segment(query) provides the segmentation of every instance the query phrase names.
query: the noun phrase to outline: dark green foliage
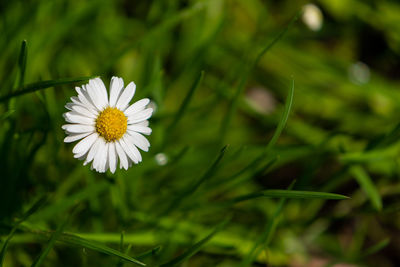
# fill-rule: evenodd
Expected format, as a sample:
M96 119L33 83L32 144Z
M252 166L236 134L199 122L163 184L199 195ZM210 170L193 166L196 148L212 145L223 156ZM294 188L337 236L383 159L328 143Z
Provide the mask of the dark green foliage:
M323 27L313 32L303 21L305 1L213 0L166 1L17 1L3 1L0 10L0 177L0 241L2 266L161 266L310 266L320 261L327 266L341 263L365 266L394 266L400 262L398 240L400 205L399 199L400 97L398 73L400 68L400 4L395 1L323 0L315 2L323 16ZM137 86L134 101L144 97L150 98L155 111L149 123L152 130L150 152L142 152L143 162L115 173L97 174L74 158L71 151L74 145L63 143L64 106L75 93L74 88L99 75L108 87L111 76L123 77L126 85L133 80Z

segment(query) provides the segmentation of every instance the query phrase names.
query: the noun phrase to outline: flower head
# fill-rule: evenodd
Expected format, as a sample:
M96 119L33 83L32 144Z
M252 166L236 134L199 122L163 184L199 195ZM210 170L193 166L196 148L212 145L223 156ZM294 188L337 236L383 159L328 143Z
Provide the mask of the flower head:
M115 172L118 159L120 163L120 168L128 169L133 163L137 164L143 160L138 148L144 151L148 151L150 144L143 134L148 135L152 132L148 125L148 119L152 116L153 108L146 108L150 101L146 98L138 101L131 105L129 103L135 93L136 85L132 82L127 85L125 89L123 79L116 77L112 77L110 85L110 94L108 95L105 85L100 78L91 79L88 84L75 88L79 96L71 97L71 102L65 106L69 111L63 114L66 122L70 123L62 126L68 136L63 141L68 143L80 140L73 148L74 157L84 161L84 166L92 161L91 168L99 172L106 172L109 168L112 173Z

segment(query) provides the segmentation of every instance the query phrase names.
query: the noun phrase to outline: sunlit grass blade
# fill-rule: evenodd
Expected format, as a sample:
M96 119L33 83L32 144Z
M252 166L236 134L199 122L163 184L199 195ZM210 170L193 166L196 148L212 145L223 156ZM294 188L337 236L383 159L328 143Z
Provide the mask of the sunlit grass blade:
M75 234L71 233L61 233L59 237L56 241L64 243L70 245L77 246L77 247L90 249L104 254L112 256L117 257L126 261L142 266L146 266L146 264L127 255L126 254L116 250L96 241L86 239ZM49 231L45 231L37 229L34 229L26 224L21 227L21 229L34 233L35 235L39 235L48 238L53 234ZM33 239L36 240L37 238Z
M280 40L298 18L300 14L299 12L280 33L266 46L261 51L256 57L253 62L248 63L247 65L243 67L242 74L239 81L234 94L233 98L229 104L227 112L221 124L220 137L221 140L224 140L227 132L230 126L231 121L236 111L238 103L247 82L249 76L252 70L266 53Z
M18 62L19 72L19 78L18 80L17 87L20 88L23 86L24 82L25 72L26 68L27 56L27 41L25 40L23 40L21 46Z
M48 254L53 247L55 243L62 233L68 221L70 216L67 216L67 217L57 228L55 232L51 235L50 239L47 244L45 248L39 256L33 263L33 264L30 266L35 267L41 266L45 259Z
M191 184L187 187L176 197L173 200L166 210L161 214L164 214L169 213L171 210L176 209L185 198L190 195L194 193L200 185L202 185L204 182L212 177L217 169L217 168L225 153L227 146L226 146L221 149L221 150L217 158L210 167L201 178L197 180L198 181L192 184Z
M245 195L237 197L228 201L234 203L235 203L244 201L257 198L280 198L301 199L320 199L341 200L348 199L348 197L340 194L322 192L304 191L286 190L274 189L266 190Z
M285 104L284 112L281 118L275 131L273 136L269 142L266 148L266 151L268 151L275 145L285 126L287 122L292 106L293 102L294 90L294 80L292 80L292 85L289 91Z
M26 220L33 214L41 207L42 207L47 200L47 197L44 196L34 203L30 209L22 215L22 216L15 225L14 225L9 234L4 242L0 255L0 267L4 266L3 265L4 260L6 251L8 247L8 245L13 236L20 225L20 224Z
M269 219L265 230L262 234L257 240L254 244L252 248L247 255L242 261L240 266L242 267L251 265L251 264L258 255L260 252L260 250L268 246L270 241L271 240L276 228L277 224L277 219L280 214L282 211L283 207L287 200L286 198L281 198L283 199L280 199L279 203L272 217ZM293 188L295 181L293 181L289 186L287 190L288 191L289 191Z
M339 159L345 163L351 163L356 164L372 162L383 161L392 159L392 158L397 156L398 152L398 146L390 146L380 149L379 148L375 150L369 150L358 152L353 152L345 153L339 156Z
M359 165L356 165L350 168L351 175L352 174L353 175L361 187L365 192L370 200L372 205L376 210L380 211L382 208L382 201L380 196L378 190L365 170Z
M83 247L103 253L108 255L117 257L132 263L134 263L141 266L145 266L145 264L123 253L109 247L100 243L95 242L90 240L87 240L78 236L71 234L69 234L63 233L58 240L65 243L78 246Z
M67 78L56 80L50 80L37 82L25 85L22 87L11 93L4 96L0 97L0 102L3 102L12 98L30 93L40 90L56 86L72 84L74 83L87 81L92 78L97 77L95 76L89 76L87 77L71 78Z
M170 261L161 265L160 267L167 267L176 266L182 263L187 260L199 251L211 238L225 227L230 220L231 219L227 219L215 227L215 229L208 235L204 238L198 242L196 243L182 254L178 256Z

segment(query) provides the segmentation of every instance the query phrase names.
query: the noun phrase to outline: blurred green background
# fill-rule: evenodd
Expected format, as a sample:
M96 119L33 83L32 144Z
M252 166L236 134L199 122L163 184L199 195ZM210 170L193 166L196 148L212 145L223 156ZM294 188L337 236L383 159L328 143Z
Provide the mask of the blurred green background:
M227 0L183 1L0 1L0 8L0 172L0 242L2 266L135 266L120 258L129 255L151 266L258 266L396 266L400 261L400 188L399 178L400 130L399 118L400 104L400 2L393 0L320 0L311 5L307 1ZM112 76L123 77L126 84L133 80L137 86L134 101L148 96L155 111L151 121L150 151L143 154L143 162L126 171L118 170L115 175L95 173L72 157L72 144L63 143L64 106L75 93L74 88L86 81L65 84L63 79L56 87L44 88L28 84L44 81L100 75L107 87ZM345 200L257 198L234 202L236 197L269 189L287 189L290 184L297 190L339 193L351 197ZM275 146L267 146L285 112L285 99L289 93L294 80L294 97L287 124ZM28 88L41 90L11 98L7 96Z

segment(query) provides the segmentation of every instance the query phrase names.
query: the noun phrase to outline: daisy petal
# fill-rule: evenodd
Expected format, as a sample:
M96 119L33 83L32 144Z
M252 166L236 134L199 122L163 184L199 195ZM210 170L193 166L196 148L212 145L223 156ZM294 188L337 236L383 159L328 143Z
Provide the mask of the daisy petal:
M67 103L64 107L69 110L73 110L71 109L77 104L71 103Z
M130 143L131 144L130 140L127 140L126 137L126 135L119 140L122 147L125 152L132 161L136 164L139 162L139 158L137 156L131 149Z
M68 132L73 133L82 133L93 132L95 131L95 127L91 125L72 124L71 124L65 124L67 125L63 125L62 128L63 129Z
M127 108L124 112L124 113L126 116L130 116L140 111L144 110L145 106L149 104L150 100L146 98L144 99L142 99L136 102Z
M136 132L128 130L128 135L132 137L132 138L129 139L134 143L135 147L136 146L142 150L147 152L150 145L149 141L142 135Z
M82 103L77 96L74 96L70 98L73 103L75 104L82 105Z
M101 151L99 151L100 159L100 161L98 167L98 171L102 173L104 173L106 170L107 161L108 157L108 150L107 143L104 142L104 144L101 148Z
M133 115L128 117L128 124L132 124L140 122L144 120L146 120L150 118L152 114L153 110L152 108L148 108L144 110L134 114Z
M119 141L118 140L115 144L116 151L118 155L120 162L120 168L124 168L126 171L128 168L129 163L126 155Z
M143 120L145 121L142 121L138 123L134 124L136 125L140 125L145 127L149 126L149 121L147 120Z
M82 88L82 89L78 87L75 88L78 93L78 98L84 107L96 114L97 113L97 109L91 100L91 99L87 91L83 85Z
M102 155L101 167L100 171L102 172L106 172L108 168L109 164L108 163L108 157L109 147L110 143L108 142L106 142L105 145L105 149Z
M130 146L131 150L136 156L138 158L138 162L141 162L142 161L142 157L139 150L138 151L137 147L132 144Z
M70 135L64 138L64 142L67 143L73 142L81 139L89 135L91 133L84 133L80 134L76 134Z
M85 88L89 96L91 101L95 106L98 111L102 111L103 109L104 104L102 100L102 96L100 94L97 90L97 88L92 86L90 83L83 87Z
M91 162L94 158L95 155L97 154L101 140L101 138L98 138L95 142L90 149L86 159L84 162L84 165L86 165L86 164Z
M100 98L100 103L103 110L108 104L108 100L107 91L103 82L100 78L90 79L89 83L92 87L96 88L98 95Z
M112 143L105 143L107 144L106 151L106 156L105 161L104 172L106 172L109 168L109 147L110 147Z
M133 82L132 82L128 84L120 96L116 104L116 107L121 110L124 111L126 108L128 104L134 95L136 87L135 83Z
M86 137L79 142L75 145L72 151L75 154L86 154L91 147L94 143L98 137L98 134L96 133L92 133L92 134Z
M84 161L87 155L84 155L80 157L76 157L74 154L74 158L78 158L77 159L82 161L83 159Z
M92 167L99 172L103 172L103 167L104 169L105 162L104 158L106 158L106 144L103 138L99 138L96 140L100 140L98 147L98 151L97 152L94 156L93 162L92 163Z
M114 173L116 169L117 161L117 157L116 152L115 143L110 143L108 153L108 160L109 166L111 173Z
M135 156L137 158L138 162L140 162L142 161L142 157L139 150L137 148L134 144L134 143L131 136L129 135L125 135L125 142L127 145L127 146Z
M133 125L128 125L128 127L127 127L129 130L144 134L148 135L151 134L152 130L151 128L144 126L143 126L139 124L131 124Z
M92 118L80 115L79 113L72 112L68 112L63 114L64 117L67 122L72 123L80 124L93 125L95 124L95 120Z
M110 84L110 92L109 105L113 108L116 104L119 97L124 86L124 83L122 78L114 77L112 77Z
M78 105L77 106L76 104L71 106L71 110L76 112L80 115L88 117L95 119L97 117L94 113L90 111L86 108L82 106Z

